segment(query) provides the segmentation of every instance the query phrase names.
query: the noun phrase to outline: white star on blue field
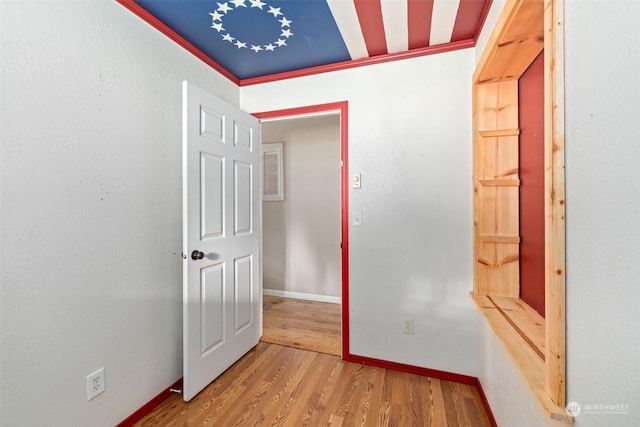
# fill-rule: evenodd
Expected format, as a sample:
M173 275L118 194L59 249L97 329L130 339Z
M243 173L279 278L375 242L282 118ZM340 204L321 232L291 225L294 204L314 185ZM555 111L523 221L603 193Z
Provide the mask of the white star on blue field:
M287 46L287 40L294 35L291 30L292 21L286 18L281 11L280 7L269 6L264 2L260 0L248 0L251 6L247 6L247 0L233 0L229 2L217 3L218 8L213 12L209 13L212 18L212 23L211 27L221 35L222 39L235 45L239 49L248 48L250 44L250 50L256 53L261 52L274 51L276 47L282 47ZM232 36L230 28L237 27L242 29L242 23L252 11L246 9L249 7L258 9L254 12L260 11L273 16L275 21L267 28L269 22L264 22L265 26L264 31L258 32L252 32L246 35L252 42L243 41L236 37ZM267 44L260 44L259 40L273 40ZM266 21L258 17L259 22Z
M137 3L144 8L205 54L209 56L239 79L243 79L349 60L350 56L327 4L324 0L242 0L220 1L185 0L141 0Z

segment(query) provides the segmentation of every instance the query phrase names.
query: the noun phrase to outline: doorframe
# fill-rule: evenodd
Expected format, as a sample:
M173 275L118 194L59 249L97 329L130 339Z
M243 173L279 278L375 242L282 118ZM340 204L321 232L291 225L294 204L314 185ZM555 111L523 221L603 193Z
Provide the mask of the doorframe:
M349 338L349 259L348 216L349 186L348 163L348 101L341 101L337 102L297 107L263 112L250 113L262 122L281 119L302 118L338 113L340 117L340 135L341 157L341 210L342 264L341 309L341 325L342 359L346 360L350 359Z

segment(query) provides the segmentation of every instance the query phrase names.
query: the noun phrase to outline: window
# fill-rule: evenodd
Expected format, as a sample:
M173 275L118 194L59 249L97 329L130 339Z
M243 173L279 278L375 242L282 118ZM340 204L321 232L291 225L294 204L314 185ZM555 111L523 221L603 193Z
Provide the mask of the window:
M269 143L261 146L262 187L262 201L280 201L284 200L283 176L283 143Z
M473 122L474 236L474 300L542 405L551 418L571 421L565 410L565 347L564 144L564 114L562 33L563 15L560 0L517 0L506 3L473 76ZM544 294L545 318L520 298L520 194L519 145L521 134L519 119L519 92L518 81L544 49Z

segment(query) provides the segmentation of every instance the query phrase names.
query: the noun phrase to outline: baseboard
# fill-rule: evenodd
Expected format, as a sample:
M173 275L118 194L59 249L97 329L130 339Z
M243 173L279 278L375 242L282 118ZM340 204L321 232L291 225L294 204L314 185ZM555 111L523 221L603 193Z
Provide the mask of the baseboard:
M130 427L150 413L158 406L173 394L172 389L182 390L182 377L175 382L160 393L120 423L115 426L118 427Z
M338 297L322 295L303 293L286 291L267 289L263 289L263 293L264 295L281 297L314 301L332 303L337 304L341 304L341 297Z
M498 427L488 401L481 384L480 380L476 377L425 368L377 359L354 355L349 355L343 359L355 363L360 363L414 374L421 375L448 381L456 382L476 387L492 427ZM172 395L172 389L182 389L182 377L174 383L152 399L124 420L116 425L116 427L130 427L150 413L158 406Z
M378 359L350 354L344 357L345 361L364 364L384 368L395 370L408 373L415 374L458 383L471 386L475 386L479 383L476 377L470 376L432 369Z
M486 412L487 412L488 417L492 427L497 427L497 423L495 419L490 406L487 398L485 394L480 381L479 378L476 378L476 387L478 391Z
M342 358L346 361L395 370L403 372L425 376L438 379L462 384L475 387L478 391L482 402L492 427L498 427L481 384L477 377L454 373L393 362L361 356L349 354Z

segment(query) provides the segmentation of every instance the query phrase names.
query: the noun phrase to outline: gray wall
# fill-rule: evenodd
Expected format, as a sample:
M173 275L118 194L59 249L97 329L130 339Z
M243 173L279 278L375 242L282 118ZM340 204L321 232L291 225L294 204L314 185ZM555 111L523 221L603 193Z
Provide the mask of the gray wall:
M350 349L353 354L477 376L477 333L476 310L469 296L472 286L471 89L470 81L475 59L473 49L467 49L448 53L380 64L241 88L241 108L247 111L268 111L348 100L349 173L362 173L362 189L349 189L349 210L362 212L362 227L349 226L349 293ZM414 318L414 335L402 334L404 318Z
M1 240L0 279L1 283L0 424L4 426L113 426L182 376L182 340L181 115L181 80L188 79L237 105L239 89L114 1L4 1L0 2L1 26ZM105 366L107 391L90 402L85 399L85 375Z
M310 118L273 121L262 124L262 143L283 142L285 201L263 201L263 289L274 290L289 296L325 300L340 300L342 279L342 266L340 245L341 237L341 216L340 117L335 115Z

